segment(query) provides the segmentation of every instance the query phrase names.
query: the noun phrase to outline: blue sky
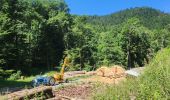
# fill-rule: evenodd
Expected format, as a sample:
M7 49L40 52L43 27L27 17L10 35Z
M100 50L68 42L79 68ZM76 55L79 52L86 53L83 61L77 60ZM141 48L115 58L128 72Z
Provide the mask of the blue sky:
M154 8L158 9L162 11L170 13L170 0L65 0L70 9L70 13L72 14L85 15L104 15L112 13L128 8L141 7L145 6Z

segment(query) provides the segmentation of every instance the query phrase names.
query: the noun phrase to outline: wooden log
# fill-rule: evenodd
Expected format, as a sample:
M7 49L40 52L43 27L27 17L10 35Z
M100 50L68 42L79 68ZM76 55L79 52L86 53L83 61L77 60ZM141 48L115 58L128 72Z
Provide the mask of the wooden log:
M66 72L65 75L73 76L79 74L86 74L86 71L72 71L70 72Z
M64 78L67 78L65 79L70 78L78 76L85 75L86 73L86 71L74 71L70 72L66 72L64 75Z
M7 95L8 99L9 100L24 100L26 97L26 99L30 99L39 97L44 99L53 97L54 96L52 92L52 87L50 86L41 86L31 89L26 89L12 93Z

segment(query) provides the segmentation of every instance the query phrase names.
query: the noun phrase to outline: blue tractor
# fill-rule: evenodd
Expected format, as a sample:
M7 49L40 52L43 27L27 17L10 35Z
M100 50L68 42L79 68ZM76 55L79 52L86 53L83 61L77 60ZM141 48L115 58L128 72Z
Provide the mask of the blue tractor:
M45 75L43 76L38 76L34 79L32 80L32 84L30 84L34 87L36 87L42 85L51 86L55 85L55 81L54 77L49 76L51 77L49 77Z
M60 73L56 73L52 76L54 77L45 75L43 76L38 76L34 79L32 81L32 86L35 87L39 86L40 85L52 86L56 84L54 83L59 83L68 82L66 78L66 80L64 80L64 75L65 67L69 66L69 58L66 57L64 60L64 64L62 66Z

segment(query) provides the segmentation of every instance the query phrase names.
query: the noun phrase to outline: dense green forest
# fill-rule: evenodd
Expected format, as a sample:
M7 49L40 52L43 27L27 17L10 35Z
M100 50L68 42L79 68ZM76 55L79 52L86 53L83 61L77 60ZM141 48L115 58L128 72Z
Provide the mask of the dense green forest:
M55 68L60 68L64 56L67 55L70 57L71 61L70 70L93 70L97 68L102 65L111 65L118 64L128 68L143 66L148 63L156 53L158 51L163 48L170 46L170 15L154 9L145 7L139 8L133 8L114 13L109 15L103 16L84 16L72 15L69 13L69 9L66 3L62 0L0 0L0 76L7 77L11 70L21 70L22 73L28 75L33 74L34 71L38 73L42 70L52 70Z

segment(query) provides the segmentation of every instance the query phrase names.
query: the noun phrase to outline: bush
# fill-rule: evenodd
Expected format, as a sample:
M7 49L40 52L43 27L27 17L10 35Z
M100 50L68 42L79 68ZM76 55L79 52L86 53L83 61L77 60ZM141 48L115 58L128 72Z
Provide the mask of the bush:
M170 49L165 49L161 51L160 51L153 60L146 68L145 72L144 73L140 78L139 93L137 94L139 94L137 98L146 99L146 98L155 99L170 99Z
M93 99L98 100L115 100L119 99L126 100L130 99L145 100L165 100L170 99L170 49L164 49L157 53L156 57L154 58L150 64L146 66L145 72L138 78L129 80L121 84L114 86L102 86L101 89L102 91L96 90L99 91L98 93L94 95ZM105 92L102 92L103 90Z
M9 77L15 70L4 70L0 68L0 79L5 79Z
M11 76L7 79L10 80L16 80L21 78L21 73L22 75L21 71L17 71L16 73L11 74Z

